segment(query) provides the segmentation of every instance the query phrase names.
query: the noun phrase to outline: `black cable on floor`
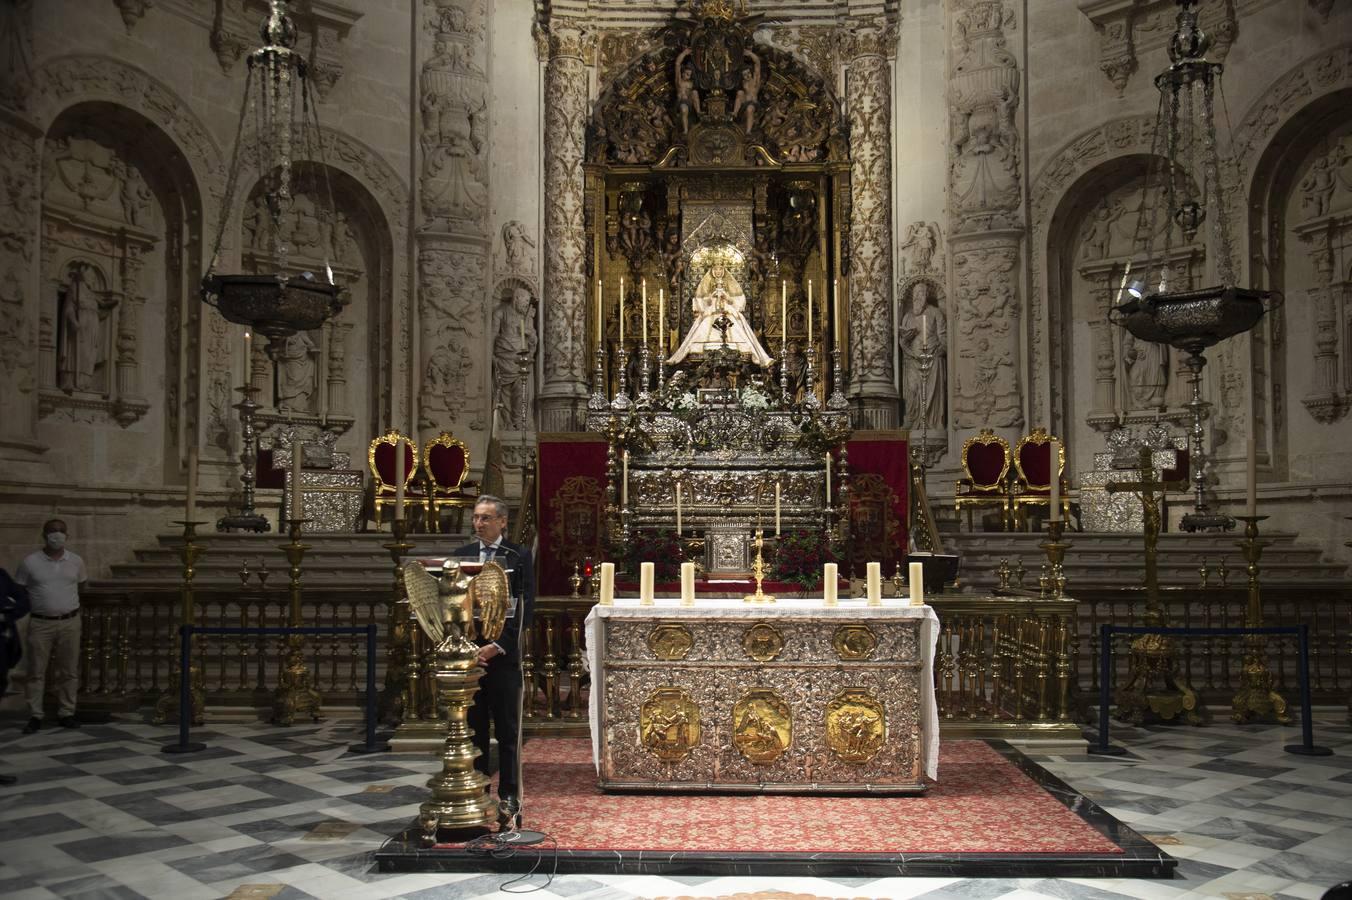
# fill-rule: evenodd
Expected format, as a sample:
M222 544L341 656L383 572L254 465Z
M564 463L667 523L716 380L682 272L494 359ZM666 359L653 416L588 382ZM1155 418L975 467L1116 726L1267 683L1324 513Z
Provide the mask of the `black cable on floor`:
M507 881L499 886L500 891L513 894L525 894L547 889L551 884L558 871L558 840L546 834L543 839L549 843L547 850L535 851L535 858L530 870ZM523 852L523 846L513 845L510 841L511 832L500 832L476 837L464 845L465 851L489 856L495 860L507 860L515 858ZM548 874L546 882L538 886L529 886L523 889L512 887L536 874L545 852L551 853L553 857L553 868Z

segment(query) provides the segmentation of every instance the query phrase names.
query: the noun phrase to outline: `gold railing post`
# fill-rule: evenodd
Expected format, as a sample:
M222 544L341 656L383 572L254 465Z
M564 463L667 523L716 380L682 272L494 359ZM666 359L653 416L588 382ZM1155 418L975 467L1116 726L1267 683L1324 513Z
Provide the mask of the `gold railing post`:
M195 542L195 528L201 521L181 520L173 523L183 525L183 543L178 552L183 566L180 593L180 625L196 625L196 608L193 584L195 576L195 564L204 549ZM158 698L152 720L154 724L162 724L180 715L179 702L179 679L185 675L181 671L181 658L177 649L180 643L176 640L171 643L175 649L168 687ZM190 660L187 675L190 687L190 722L194 725L202 725L205 705L204 675L195 634L190 642Z
M1274 687L1272 674L1268 667L1265 655L1267 641L1263 635L1246 635L1241 686L1232 699L1232 720L1241 724L1253 718L1271 715L1281 724L1290 722L1286 701ZM1268 516L1246 515L1235 517L1245 523L1244 540L1237 542L1247 563L1248 597L1244 624L1246 628L1263 628L1263 614L1258 562L1264 548L1269 542L1259 540L1258 523Z
M286 639L287 650L273 701L273 723L281 725L290 725L298 714L307 714L315 721L320 721L321 696L312 684L312 672L306 656L306 642L302 634L290 634ZM302 605L302 566L304 555L310 547L301 541L304 519L288 519L290 542L281 546L289 564L289 601L287 623L289 627L299 627L303 624Z

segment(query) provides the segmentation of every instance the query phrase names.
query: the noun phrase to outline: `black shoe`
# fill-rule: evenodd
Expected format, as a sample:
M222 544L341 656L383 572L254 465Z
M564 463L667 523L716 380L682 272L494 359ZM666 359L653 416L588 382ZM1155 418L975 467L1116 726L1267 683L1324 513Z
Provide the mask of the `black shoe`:
M512 831L519 830L521 822L520 817L520 804L518 795L509 793L500 796L498 806L498 815L499 831Z
M73 715L59 716L58 723L61 727L69 729L76 729L81 727L79 722Z
M8 786L17 783L17 776L0 774L0 786Z
M22 730L22 734L33 734L40 730L42 726L42 720L36 716L30 718Z

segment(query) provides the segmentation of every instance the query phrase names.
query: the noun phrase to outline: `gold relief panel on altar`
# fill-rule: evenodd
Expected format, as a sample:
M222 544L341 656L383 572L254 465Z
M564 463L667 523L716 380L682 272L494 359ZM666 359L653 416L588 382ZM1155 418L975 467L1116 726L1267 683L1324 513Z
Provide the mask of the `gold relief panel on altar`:
M641 705L639 721L639 742L648 752L662 760L670 762L684 760L699 743L701 732L699 707L685 690L675 687L662 687L652 692Z
M837 628L833 634L832 645L837 655L843 660L866 660L872 656L878 645L877 635L865 624L847 624Z
M757 765L765 765L777 761L792 746L793 718L788 704L773 690L759 688L748 691L734 705L732 715L732 741L737 750L749 761Z
M873 759L886 742L887 729L884 705L863 689L850 689L842 692L832 699L827 707L825 718L825 737L827 746L842 761L853 764L863 764Z
M648 648L656 659L671 661L685 659L694 643L693 633L686 626L675 623L663 623L654 627L649 634L647 640Z
M748 656L757 661L763 662L776 659L784 649L784 639L780 630L773 626L762 622L751 626L745 631L742 642L743 648Z

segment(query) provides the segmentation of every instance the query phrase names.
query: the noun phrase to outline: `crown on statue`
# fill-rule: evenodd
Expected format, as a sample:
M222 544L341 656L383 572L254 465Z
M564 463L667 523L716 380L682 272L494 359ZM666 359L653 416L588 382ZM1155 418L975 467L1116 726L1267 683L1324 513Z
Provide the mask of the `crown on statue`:
M692 261L697 269L707 269L719 264L729 268L737 267L743 262L744 257L736 248L730 245L714 245L700 248L693 255Z
M733 21L737 16L737 12L730 0L703 0L695 5L694 12L698 17L706 19L714 19L726 21Z

